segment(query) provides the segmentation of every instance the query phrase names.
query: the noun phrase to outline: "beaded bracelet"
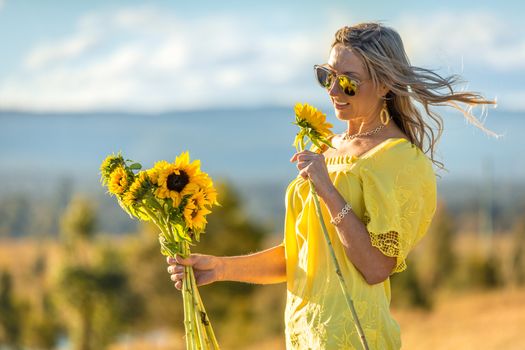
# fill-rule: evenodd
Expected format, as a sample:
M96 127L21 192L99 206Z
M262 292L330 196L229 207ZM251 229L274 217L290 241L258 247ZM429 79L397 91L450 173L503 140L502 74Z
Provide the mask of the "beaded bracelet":
M333 218L330 222L334 225L338 225L344 217L345 215L349 213L352 208L347 202L344 207L342 209L337 215L337 216Z

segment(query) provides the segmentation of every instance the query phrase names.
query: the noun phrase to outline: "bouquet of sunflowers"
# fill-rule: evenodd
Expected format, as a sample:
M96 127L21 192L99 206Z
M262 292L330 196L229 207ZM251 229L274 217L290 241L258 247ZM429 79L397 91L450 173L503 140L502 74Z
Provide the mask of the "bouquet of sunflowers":
M107 188L109 193L115 196L122 209L132 217L153 222L160 228L159 240L162 254L173 257L178 254L186 258L190 253L190 246L199 241L207 223L206 216L210 213L212 205L218 205L216 192L212 180L207 173L200 171L200 160L190 161L189 153L185 152L177 156L175 162L159 161L151 169L143 170L141 165L125 159L121 154L107 156L100 167L101 181ZM187 349L220 349L198 291L192 267L184 267L183 292L185 337Z

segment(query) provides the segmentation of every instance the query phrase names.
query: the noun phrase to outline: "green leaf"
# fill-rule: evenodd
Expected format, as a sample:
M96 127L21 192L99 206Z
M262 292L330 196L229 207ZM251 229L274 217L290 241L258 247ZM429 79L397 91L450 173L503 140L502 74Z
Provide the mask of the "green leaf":
M328 146L331 148L334 148L330 141L328 139L324 138L320 138L319 141Z
M322 147L319 143L317 138L313 137L310 138L310 139L313 144L319 149L323 148Z
M155 209L159 211L163 212L163 208L162 207L157 201L157 200L152 197L147 197L146 200L146 205Z
M139 163L134 163L132 164L128 167L132 170L140 170L142 167L143 166Z
M174 242L169 242L161 233L159 236L159 242L161 246L161 252L163 255L170 256L175 256L176 254L181 252L181 248L180 243Z

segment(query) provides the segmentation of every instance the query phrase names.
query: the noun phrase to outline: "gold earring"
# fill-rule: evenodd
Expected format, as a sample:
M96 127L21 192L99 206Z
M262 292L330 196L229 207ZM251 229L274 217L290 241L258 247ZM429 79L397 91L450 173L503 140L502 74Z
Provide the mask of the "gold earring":
M380 112L380 119L382 124L386 126L389 122L391 118L387 107L386 98L384 101L383 107Z

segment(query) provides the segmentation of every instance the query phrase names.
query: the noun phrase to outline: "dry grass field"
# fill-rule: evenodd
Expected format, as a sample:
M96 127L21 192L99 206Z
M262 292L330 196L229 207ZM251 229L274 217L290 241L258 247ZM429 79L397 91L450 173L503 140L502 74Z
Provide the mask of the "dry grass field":
M433 311L429 312L414 310L393 310L394 316L401 326L403 346L402 350L502 350L525 350L525 288L520 289L509 289L484 292L471 292L464 294L444 294L440 296ZM284 349L280 338L263 344L255 345L248 350L279 349Z
M525 288L509 288L488 291L452 292L444 292L439 295L431 312L409 309L393 309L394 316L401 326L403 343L403 349L409 350L430 349L434 350L455 349L467 350L471 349L492 350L501 349L512 350L525 349ZM31 267L40 251L47 251L50 255L49 266L52 270L58 249L53 242L42 242L36 245L34 241L0 240L0 270L7 269L14 275L16 289L18 294L30 297L34 290L31 286L35 284L34 276ZM109 348L112 350L175 350L184 348L182 335L165 330L141 336L125 337ZM266 340L246 348L247 350L284 349L284 336Z
M403 349L410 350L428 349L437 350L453 349L470 350L494 350L499 349L512 350L525 349L525 288L519 289L509 289L486 292L471 292L464 294L445 294L441 295L434 310L429 313L411 310L394 310L394 317L398 320L402 331Z
M444 294L440 296L433 311L429 312L414 310L394 310L393 314L400 324L402 331L403 350L448 350L452 349L469 350L525 350L525 289L521 289L509 289L486 292L471 292L464 294ZM165 334L153 341L151 336L142 338L134 343L129 343L116 345L110 350L144 350L148 349L165 350L174 350L183 349L182 335ZM264 350L269 349L284 350L284 338L274 338L262 343L255 344L244 350ZM180 346L169 345L179 342Z

